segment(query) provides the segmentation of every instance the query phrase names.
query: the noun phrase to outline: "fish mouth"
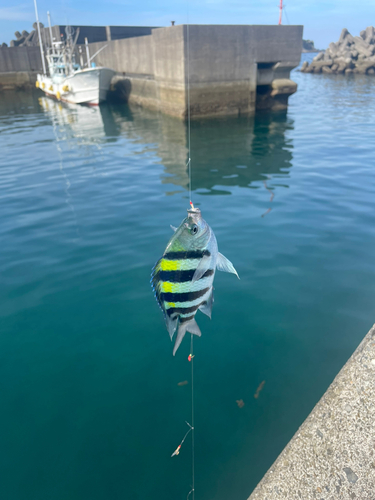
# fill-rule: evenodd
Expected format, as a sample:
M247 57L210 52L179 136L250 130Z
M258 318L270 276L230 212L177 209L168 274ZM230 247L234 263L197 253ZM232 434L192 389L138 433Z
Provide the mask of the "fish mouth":
M187 209L189 219L193 219L193 220L196 224L202 217L200 209L196 207L191 203L191 208Z

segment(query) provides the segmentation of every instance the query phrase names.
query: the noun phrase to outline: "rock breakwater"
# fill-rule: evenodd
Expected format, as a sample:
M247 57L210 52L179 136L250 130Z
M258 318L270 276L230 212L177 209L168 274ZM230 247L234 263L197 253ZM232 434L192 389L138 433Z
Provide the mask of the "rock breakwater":
M34 30L29 33L24 29L21 34L18 30L15 33L16 40L12 40L10 43L10 47L27 46L39 46L39 39L37 29L37 24L36 21L33 25ZM0 44L0 48L6 48L9 46L5 43ZM41 29L44 28L43 23L39 23Z
M310 64L306 61L302 64L301 71L306 73L345 74L350 74L354 73L375 75L375 28L371 26L360 32L360 36L352 36L345 27L342 31L339 39L336 43L332 42L325 52L321 52L314 58Z

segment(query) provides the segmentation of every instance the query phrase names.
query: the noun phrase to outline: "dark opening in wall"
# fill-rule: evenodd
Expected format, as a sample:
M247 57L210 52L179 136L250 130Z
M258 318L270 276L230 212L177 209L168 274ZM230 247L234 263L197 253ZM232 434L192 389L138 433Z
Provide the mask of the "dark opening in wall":
M258 63L258 69L268 69L273 67L276 63L274 62L270 62L268 63Z

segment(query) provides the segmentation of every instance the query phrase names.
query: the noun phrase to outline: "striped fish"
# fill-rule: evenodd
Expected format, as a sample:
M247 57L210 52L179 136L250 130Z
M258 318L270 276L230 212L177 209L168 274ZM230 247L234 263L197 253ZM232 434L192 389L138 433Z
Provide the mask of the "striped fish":
M151 282L157 300L164 314L166 324L171 340L177 329L177 334L173 351L174 356L186 332L201 336L201 332L195 320L195 313L199 310L211 318L211 314L213 302L213 282L216 269L238 275L231 262L218 252L217 242L213 231L202 217L200 210L192 205L192 208L188 210L188 215L182 222L178 228L173 228L175 232L168 244L163 255L154 266L151 277Z

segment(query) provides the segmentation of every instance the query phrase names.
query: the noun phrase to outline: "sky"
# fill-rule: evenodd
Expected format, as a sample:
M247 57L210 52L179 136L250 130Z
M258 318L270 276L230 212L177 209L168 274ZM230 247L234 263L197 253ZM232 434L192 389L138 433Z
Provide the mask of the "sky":
M51 12L52 24L93 25L169 26L172 19L178 24L253 24L277 24L279 13L279 0L136 0L54 0L38 0L39 19L47 26L47 9ZM338 40L341 31L345 26L354 36L371 24L375 25L375 0L284 0L283 24L294 24L305 25L303 38L313 40L317 48L325 49L330 42ZM8 43L14 38L14 32L24 30L31 31L35 16L33 1L0 0L0 42Z

